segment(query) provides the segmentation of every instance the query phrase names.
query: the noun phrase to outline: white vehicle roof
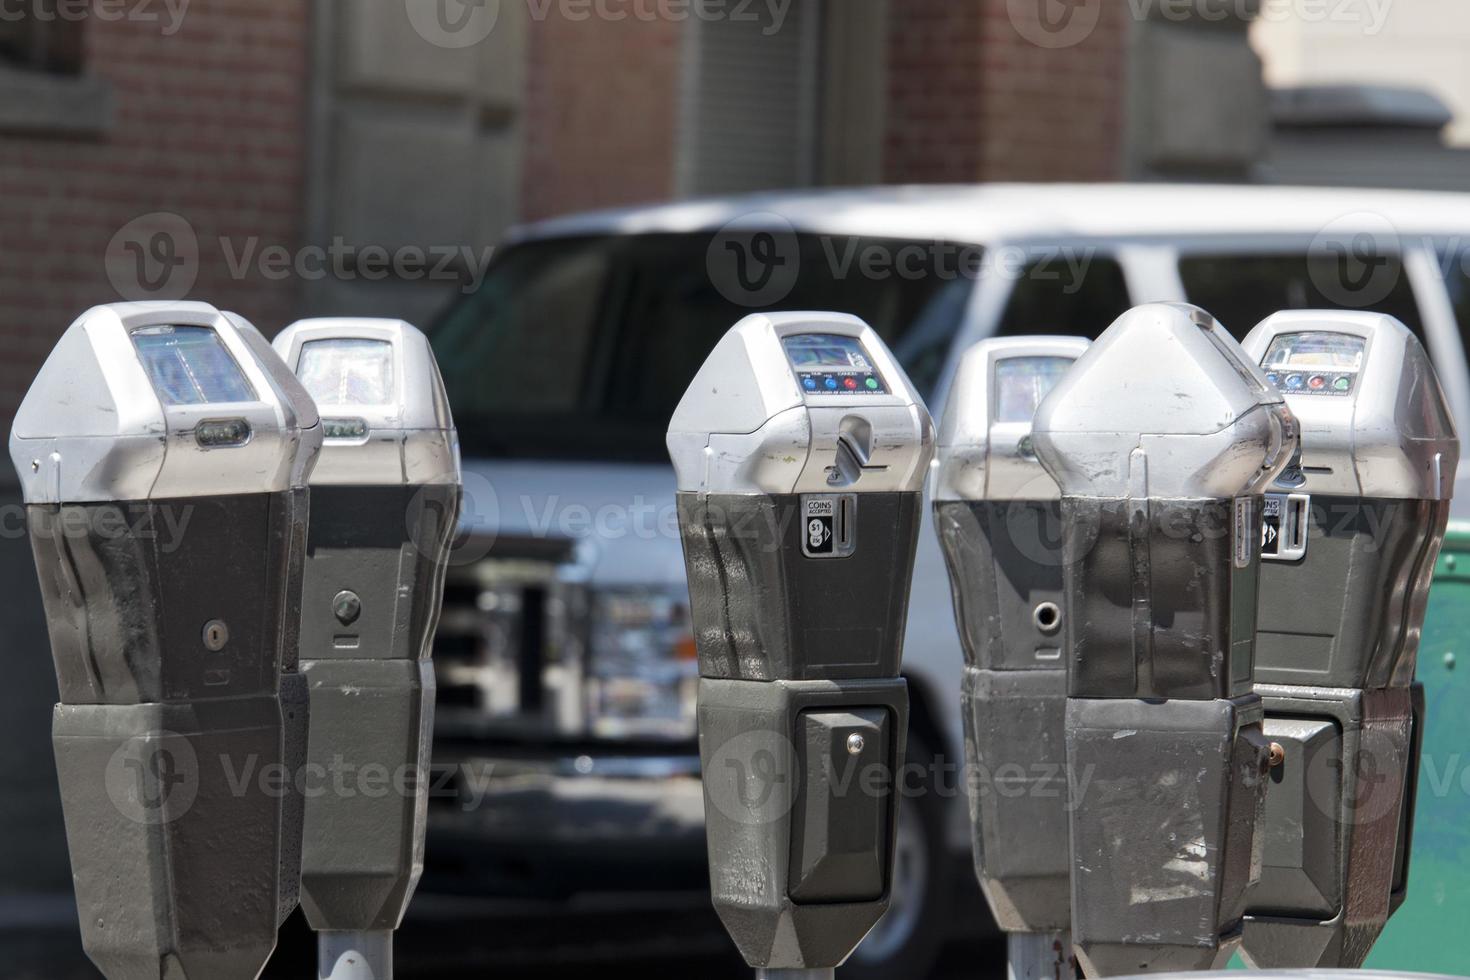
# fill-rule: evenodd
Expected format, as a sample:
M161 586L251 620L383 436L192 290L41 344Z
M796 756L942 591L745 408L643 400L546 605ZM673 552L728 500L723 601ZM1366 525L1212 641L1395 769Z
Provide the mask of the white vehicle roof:
M719 229L736 220L755 226L764 211L781 218L799 232L904 238L978 244L1039 238L1130 238L1290 234L1315 235L1328 226L1360 214L1377 231L1385 218L1400 233L1419 235L1460 235L1470 228L1470 194L1435 192L1294 187L1160 184L992 184L891 186L835 190L777 192L590 212L522 226L511 234L512 241L584 235L698 232Z

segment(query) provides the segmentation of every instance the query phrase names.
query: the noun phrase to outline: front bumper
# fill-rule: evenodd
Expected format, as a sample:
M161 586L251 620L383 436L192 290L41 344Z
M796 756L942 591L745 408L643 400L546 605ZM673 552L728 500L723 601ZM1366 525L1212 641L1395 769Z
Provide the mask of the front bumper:
M697 756L671 755L643 756L585 753L540 757L514 752L468 754L434 765L441 788L431 794L425 870L419 893L472 896L563 898L586 894L638 891L704 891L708 886L702 795Z

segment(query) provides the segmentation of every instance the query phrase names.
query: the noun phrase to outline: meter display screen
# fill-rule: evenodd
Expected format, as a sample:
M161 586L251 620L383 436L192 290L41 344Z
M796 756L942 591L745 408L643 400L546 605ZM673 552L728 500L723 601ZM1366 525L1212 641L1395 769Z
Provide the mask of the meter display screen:
M1349 397L1355 392L1366 348L1366 340L1362 337L1346 334L1316 331L1281 335L1273 340L1261 364L1268 381L1279 390L1287 394Z
M887 386L857 339L849 336L821 334L790 335L782 340L785 351L804 393L858 396L889 394Z
M996 421L1002 423L1031 422L1041 402L1074 363L1070 358L1051 356L1031 356L1001 359L995 367L996 394Z
M302 346L297 372L298 378L319 406L338 406L343 405L377 406L393 403L394 368L392 343L387 341L360 339L334 339L308 342Z
M157 326L132 331L131 338L153 386L161 401L168 405L191 405L258 401L256 394L216 332L212 328L195 326Z

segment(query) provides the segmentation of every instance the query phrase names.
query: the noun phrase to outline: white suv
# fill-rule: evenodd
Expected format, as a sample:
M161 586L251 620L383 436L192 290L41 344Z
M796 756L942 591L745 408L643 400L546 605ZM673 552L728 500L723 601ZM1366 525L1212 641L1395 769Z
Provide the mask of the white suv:
M462 438L467 484L465 541L450 579L436 654L440 691L436 762L454 774L454 793L435 793L423 891L568 898L593 893L681 890L686 902L703 903L704 857L693 710L695 663L664 431L675 404L719 336L752 310L832 310L860 315L884 337L938 415L960 352L985 336L1021 334L1096 335L1126 309L1143 302L1189 300L1212 312L1239 337L1280 308L1365 307L1395 314L1424 338L1463 431L1470 431L1470 389L1462 331L1470 322L1470 195L1243 187L997 185L874 189L760 195L572 216L519 229L480 288L448 311L432 334ZM954 889L974 890L961 781L960 652L945 569L931 528L919 546L904 658L913 701L910 786L928 790L906 798L893 910L863 945L844 975L919 976L953 923Z

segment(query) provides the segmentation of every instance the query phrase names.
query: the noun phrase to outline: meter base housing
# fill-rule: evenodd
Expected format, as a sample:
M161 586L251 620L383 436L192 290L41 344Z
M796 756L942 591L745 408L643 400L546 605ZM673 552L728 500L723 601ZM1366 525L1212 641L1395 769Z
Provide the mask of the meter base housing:
M748 681L701 678L698 717L712 895L716 911L748 965L757 969L831 969L842 964L887 910L890 898L899 801L896 779L905 751L908 708L907 684L901 679L854 681ZM860 751L848 761L850 731L863 734Z
M1049 933L1066 931L1070 923L1070 878L1065 716L1067 703L1065 670L989 671L966 667L962 697L967 759L973 780L970 798L972 838L976 872L999 928L1012 933Z
M1379 499L1312 494L1310 503L1306 553L1300 561L1261 561L1255 676L1258 684L1377 689L1413 685L1421 626L1449 512L1449 500Z
M1065 665L1061 658L1064 585L1060 504L1056 501L941 501L934 505L934 520L948 569L954 605L967 666L998 671L1061 671L1065 676ZM1051 620L1041 614L1049 608L1056 616Z
M1067 747L1069 767L1077 784L1071 819L1073 941L1089 977L1222 968L1240 943L1246 890L1260 870L1259 825L1265 791L1270 749L1262 734L1263 705L1255 694L1229 700L1159 701L1072 698L1067 705Z
M432 662L414 660L333 660L303 661L303 673L310 687L312 723L309 757L311 778L323 782L312 795L306 813L301 878L301 905L311 927L318 932L379 932L398 928L422 872L435 685Z
M975 871L998 926L1011 933L1052 933L1066 931L1070 922L1065 716L1067 681L1061 650L1063 583L1059 501L938 501L934 507L935 523L948 568L954 606L967 662L961 696L967 761L971 775L970 814Z
M1392 688L1374 691L1258 684L1266 709L1265 736L1286 748L1285 762L1272 771L1266 806L1263 876L1249 893L1242 957L1255 968L1360 968L1391 916L1406 896L1413 802L1417 786L1417 741L1422 731L1423 689ZM1384 782L1383 773L1405 773L1403 781Z
M1252 689L1252 646L1256 622L1258 546L1261 531L1259 498L1241 498L1255 503L1249 523L1235 520L1241 501L1206 498L1118 498L1064 497L1061 506L1064 519L1067 604L1066 641L1070 695L1076 698L1140 698L1206 700L1244 696Z
M299 578L292 575L305 541L306 513L304 491L166 500L29 506L27 514L62 704L151 704L276 694L280 671L296 669ZM224 625L224 640L218 649L207 649L203 633L211 621Z
M857 552L846 558L812 558L802 553L801 495L702 494L688 491L678 493L680 524L702 677L767 681L898 677L910 590L894 585L911 581L922 509L922 494L912 492L876 492L853 494L850 538Z
M56 706L53 718L53 740L84 949L108 980L255 980L276 945L280 899L281 795L292 780L283 774L280 704L270 696L179 704ZM222 846L219 829L228 827L229 847Z
M319 661L420 660L428 655L428 645L439 619L449 549L455 532L461 493L458 484L375 486L326 484L312 487L302 599L303 657ZM348 590L360 599L354 618L346 622L338 618L334 598Z

